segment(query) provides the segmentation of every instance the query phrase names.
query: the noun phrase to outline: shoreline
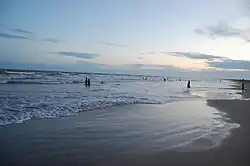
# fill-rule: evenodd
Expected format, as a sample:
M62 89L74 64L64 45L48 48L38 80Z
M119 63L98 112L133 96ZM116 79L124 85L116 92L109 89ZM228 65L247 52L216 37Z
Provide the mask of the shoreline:
M250 120L249 122L250 114L250 101L248 100L207 100L207 105L211 107L215 108L219 111L227 114L227 116L231 119L227 121L239 123L241 125L239 128L235 128L231 130L230 134L227 138L223 139L219 146L212 148L208 150L196 152L186 152L166 151L162 153L157 153L153 155L149 156L144 156L140 158L129 159L125 159L125 161L115 161L104 165L106 166L111 165L131 165L135 166L139 165L144 166L162 165L181 166L191 166L195 165L212 166L210 165L217 166L250 166L250 160L249 156L250 152Z
M224 152L224 148L226 152L225 156L221 155L224 159L229 161L231 165L250 165L250 160L249 156L250 152L250 120L249 122L250 114L250 100L208 100L207 102L208 106L209 106L213 107L222 112L228 113L227 114L230 119L229 121L239 123L240 127L232 130L230 136L224 140L222 142L221 147L219 147L219 152Z
M145 153L125 155L119 155L95 161L91 159L87 162L82 159L83 155L89 155L86 151L82 152L82 143L80 139L86 136L82 135L87 132L88 134L87 128L81 128L81 124L86 120L90 118L102 118L102 114L109 114L112 118L116 112L122 113L121 118L129 112L133 112L137 110L141 110L141 113L132 116L137 116L146 111L149 111L146 117L149 117L160 109L167 108L163 105L138 105L119 107L107 108L92 112L84 112L74 116L65 117L57 119L35 119L27 121L22 124L16 124L4 126L0 126L0 131L2 135L11 135L1 139L0 139L4 147L8 153L1 154L5 152L0 151L0 154L5 157L7 164L0 164L3 165L57 165L59 161L61 166L76 165L94 165L98 166L127 165L145 166L156 165L171 165L175 166L190 165L202 165L207 166L211 165L242 166L248 166L250 162L248 158L249 151L247 147L250 147L248 141L250 138L248 117L250 117L250 115L247 111L248 106L250 106L250 101L246 100L208 100L204 106L211 107L218 109L219 111L227 113L232 122L236 122L242 125L238 128L232 130L230 135L221 142L219 146L206 150L188 152L184 152L172 150L156 151L149 154ZM15 143L8 139L8 137L15 141L18 137L18 146L28 149L28 152L22 153L22 149L15 149L15 146L9 147L9 145ZM238 108L238 103L245 109L239 113L234 113L234 108ZM177 102L172 104L178 106L182 105ZM189 103L194 106L189 108L195 108L195 103ZM227 107L230 102L234 107ZM54 143L59 143L58 146L53 147ZM104 122L108 124L110 122L106 120ZM32 153L38 153L43 155L37 155ZM195 109L199 110L203 107L200 107ZM5 156L11 154L15 156ZM174 109L166 109L170 111ZM114 128L114 125L109 126ZM91 149L88 150L91 154ZM89 136L93 136L91 133ZM12 152L14 150L18 152Z

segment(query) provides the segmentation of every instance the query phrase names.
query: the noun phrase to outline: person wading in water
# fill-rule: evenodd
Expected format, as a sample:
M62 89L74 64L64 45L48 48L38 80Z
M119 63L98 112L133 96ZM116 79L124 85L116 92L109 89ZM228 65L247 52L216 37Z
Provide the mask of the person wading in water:
M188 81L187 88L191 88L191 83L192 82Z

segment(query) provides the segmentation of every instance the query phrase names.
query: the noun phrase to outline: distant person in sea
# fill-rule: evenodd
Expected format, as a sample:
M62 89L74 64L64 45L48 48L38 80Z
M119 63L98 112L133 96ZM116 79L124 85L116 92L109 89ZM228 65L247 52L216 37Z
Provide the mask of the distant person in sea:
M187 86L187 88L191 88L191 83L189 79Z
M87 86L88 82L88 78L86 76L85 82L85 86Z
M181 77L180 80L181 81L182 81Z
M165 81L166 81L165 77L164 80Z
M244 79L242 79L242 90L244 90L245 89L244 84Z
M87 85L90 86L90 79L87 80Z

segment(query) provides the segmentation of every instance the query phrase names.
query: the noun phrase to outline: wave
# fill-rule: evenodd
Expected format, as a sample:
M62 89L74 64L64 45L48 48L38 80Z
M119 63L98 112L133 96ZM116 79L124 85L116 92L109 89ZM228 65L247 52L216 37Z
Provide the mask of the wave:
M63 74L60 72L49 72L51 73L46 73L47 76L59 76Z
M32 75L36 73L34 72L24 72L10 71L4 71L5 74L20 75Z
M156 77L152 78L151 82L143 80L141 76L125 76L107 75L87 74L79 73L75 74L59 72L42 72L36 71L36 74L25 75L24 72L16 72L22 75L16 75L11 72L11 75L3 75L0 78L0 100L0 114L0 124L20 123L33 118L55 118L72 115L79 112L108 107L132 104L163 104L175 101L192 100L211 98L217 98L220 96L227 98L233 98L234 94L229 94L223 91L216 90L216 93L212 92L210 87L200 89L195 87L187 91L184 84L170 83L164 83L161 77ZM86 89L84 85L85 77L91 78L91 87ZM29 88L31 86L25 84L56 84L54 85L33 85ZM196 84L203 87L207 84ZM24 84L15 88L12 87L20 84ZM201 92L203 92L207 95L200 96ZM137 77L140 81L134 81ZM59 85L60 84L70 84L68 85ZM148 77L149 81L152 77ZM157 82L158 80L162 83ZM21 88L23 85L24 89Z
M18 80L8 80L3 83L5 84L61 84L61 82L46 82L36 81L32 81Z
M28 120L35 118L46 119L52 118L56 118L74 115L75 114L81 112L104 108L116 106L128 105L133 104L162 104L161 102L153 100L142 100L131 97L130 100L126 99L117 99L105 100L89 102L80 102L77 104L70 103L62 105L40 103L18 108L2 108L3 113L1 114L0 115L0 125L5 125L15 123L21 123Z
M22 75L20 76L15 76L8 78L11 80L39 80L40 78L40 80L44 78L45 77L43 77L40 75Z
M7 74L6 71L2 70L0 70L0 74L3 75Z
M82 84L85 82L83 81L65 81L63 80L59 81L55 81L51 80L51 81L40 80L34 81L37 79L35 78L26 77L24 78L10 78L10 80L5 81L2 83L0 83L1 84Z

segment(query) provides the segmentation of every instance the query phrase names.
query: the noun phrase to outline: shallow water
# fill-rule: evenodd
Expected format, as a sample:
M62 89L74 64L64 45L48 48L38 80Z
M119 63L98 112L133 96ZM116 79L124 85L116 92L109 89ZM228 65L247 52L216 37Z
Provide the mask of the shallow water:
M163 104L178 101L191 101L211 99L222 99L241 98L238 90L229 89L234 82L224 81L220 84L219 80L191 80L191 89L186 89L186 81L191 78L182 78L182 82L178 77L170 79L164 83L163 77L148 76L147 80L143 80L144 76L101 74L68 73L60 72L33 72L1 71L0 76L0 125L4 125L14 123L20 123L27 120L37 118L55 118L72 115L76 113L101 108L113 106L133 104ZM90 78L92 83L90 87L84 87L84 81L86 77ZM100 84L102 80L104 84Z
M65 162L73 163L92 164L105 160L112 160L121 157L125 157L152 154L168 150L181 151L197 151L209 149L219 145L222 140L230 134L230 130L240 126L237 124L226 122L224 114L211 107L208 107L204 101L192 102L184 101L186 102L176 102L164 105L132 105L102 109L95 111L91 111L83 112L75 116L66 117L58 119L34 120L26 122L21 125L17 124L5 126L0 126L0 132L1 136L0 141L1 148L0 153L4 152L7 157L8 162L13 162L13 164L46 164L50 163L65 164Z

